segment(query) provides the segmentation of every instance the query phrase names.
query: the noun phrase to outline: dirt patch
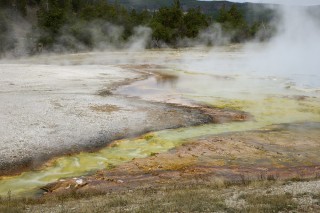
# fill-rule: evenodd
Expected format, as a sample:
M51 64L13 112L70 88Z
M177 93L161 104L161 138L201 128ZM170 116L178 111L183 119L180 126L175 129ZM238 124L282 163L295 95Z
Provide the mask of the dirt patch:
M137 77L138 78L125 79L121 81L110 84L106 87L98 91L96 94L100 96L105 97L109 96L113 94L112 91L122 86L130 84L136 81L144 80L148 78L149 74L143 73L141 71L141 76Z
M112 112L119 111L121 108L115 105L111 105L107 104L108 105L96 105L90 106L90 109L94 111L101 112L111 113Z
M161 69L165 69L166 67L162 65L152 64L127 64L126 65L122 65L118 66L124 69L127 69L137 71L139 72L144 71L152 71Z
M204 114L206 114L212 117L213 121L213 123L224 123L233 121L246 121L254 119L252 115L249 113L243 111L237 110L227 109L223 109L215 108L207 106L198 106L200 107L195 107L197 108L204 112Z
M169 83L167 84L175 85L178 81L179 77L178 76L167 73L165 73L155 72L155 77L158 84L164 84Z

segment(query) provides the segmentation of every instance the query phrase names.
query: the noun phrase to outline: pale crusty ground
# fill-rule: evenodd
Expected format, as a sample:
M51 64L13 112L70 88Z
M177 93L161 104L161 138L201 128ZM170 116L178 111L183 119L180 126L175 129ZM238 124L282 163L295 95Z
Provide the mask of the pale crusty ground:
M113 140L137 135L145 132L205 123L210 121L209 116L203 114L198 110L188 110L182 107L157 103L151 103L136 99L110 95L110 90L118 86L146 77L146 74L140 73L110 65L80 65L34 64L10 61L0 64L0 121L0 175L19 173L25 169L35 167L54 156L78 152L82 150L93 150L103 146Z

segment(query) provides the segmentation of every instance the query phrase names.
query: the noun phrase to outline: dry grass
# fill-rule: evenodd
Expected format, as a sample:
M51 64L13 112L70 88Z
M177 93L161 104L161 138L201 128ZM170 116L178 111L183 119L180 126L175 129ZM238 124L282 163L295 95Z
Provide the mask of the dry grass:
M16 199L18 198L12 198L10 193L9 191L6 197L0 197L0 212L9 213L15 213L24 212L26 211L28 206L33 205L40 205L46 202L42 199L26 198L22 198Z
M320 191L319 193L312 195L312 198L316 200L316 204L320 206Z
M220 180L206 181L197 180L190 183L165 184L159 187L153 187L138 189L103 193L98 191L84 192L72 191L71 193L37 199L12 199L9 193L6 198L0 199L0 212L61 212L65 213L74 212L246 212L250 213L261 212L286 212L293 211L306 212L296 203L295 196L289 193L271 194L267 193L269 188L284 185L279 181L265 181L249 182L247 181L234 183L228 182L224 182ZM312 194L313 199L317 200L316 206L319 207L320 193ZM235 206L230 206L227 202L230 198L234 200ZM242 204L239 208L238 203Z
M291 194L271 195L264 195L250 194L245 196L242 198L246 201L247 205L243 211L246 212L252 213L267 212L273 213L274 212L289 212L289 211L297 209L297 203L293 200L293 196Z

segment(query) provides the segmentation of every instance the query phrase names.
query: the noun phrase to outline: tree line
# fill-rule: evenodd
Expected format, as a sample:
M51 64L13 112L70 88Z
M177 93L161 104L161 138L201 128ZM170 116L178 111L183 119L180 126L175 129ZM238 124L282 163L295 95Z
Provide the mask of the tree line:
M215 18L209 16L201 12L200 8L192 8L185 11L182 9L179 0L174 0L172 6L168 7L162 7L157 11L143 10L127 9L116 1L110 4L105 0L0 0L0 28L1 32L0 39L0 52L6 51L14 48L17 41L10 33L12 32L12 22L18 17L31 23L31 30L26 35L27 46L29 54L36 53L40 47L49 51L54 50L58 44L66 50L75 51L92 49L105 43L111 43L116 46L126 42L135 32L136 26L145 26L151 28L151 38L148 42L148 47L159 47L163 44L173 47L179 47L179 42L183 39L195 39L199 34L211 25L215 23L219 23L223 31L230 34L231 42L241 42L249 40L255 37L257 33L262 27L261 23L257 22L250 24L245 20L243 11L240 11L236 5L231 6L230 8L222 7Z

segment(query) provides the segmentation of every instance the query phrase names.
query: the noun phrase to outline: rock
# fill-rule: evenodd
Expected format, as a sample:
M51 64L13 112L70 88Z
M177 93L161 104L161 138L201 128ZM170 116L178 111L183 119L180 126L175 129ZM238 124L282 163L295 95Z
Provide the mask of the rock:
M85 182L81 179L78 179L75 181L78 185L81 185Z

